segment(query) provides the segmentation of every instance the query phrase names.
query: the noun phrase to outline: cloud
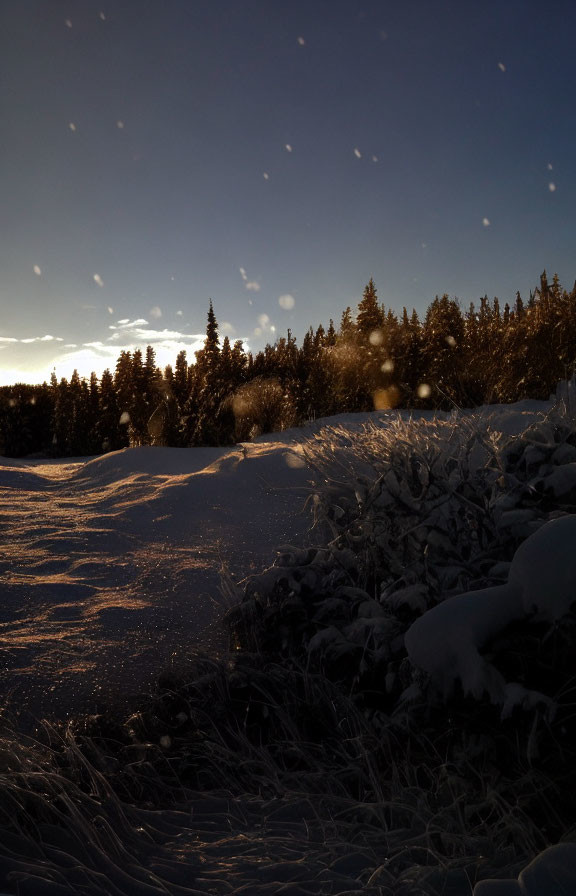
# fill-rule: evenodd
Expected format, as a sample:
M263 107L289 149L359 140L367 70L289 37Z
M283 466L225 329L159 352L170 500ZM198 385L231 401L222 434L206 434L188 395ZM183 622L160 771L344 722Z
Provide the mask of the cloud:
M81 344L68 342L64 344L64 338L50 334L20 338L13 336L0 336L3 363L0 369L0 384L12 384L16 382L39 383L49 380L51 371L55 370L58 379L65 377L69 379L74 369L78 370L80 376L88 379L93 370L100 377L105 367L114 370L118 357L123 350L133 352L137 347L143 351L149 344L155 349L157 366L162 369L168 364L173 365L180 351L185 350L190 361L194 361L194 352L202 348L205 340L205 333L185 333L178 329L154 328L143 318L131 319L123 318L105 328L101 339L93 338ZM230 335L235 331L231 324L221 323L220 331L222 335Z
M60 342L64 341L62 337L55 337L51 335L45 335L41 337L35 337L23 338L18 341L24 344L29 344L39 342L54 342L52 341Z
M129 319L124 319L117 321L117 325L109 325L109 329L113 330L122 329L131 329L148 325L148 321L142 318L140 318L133 321Z

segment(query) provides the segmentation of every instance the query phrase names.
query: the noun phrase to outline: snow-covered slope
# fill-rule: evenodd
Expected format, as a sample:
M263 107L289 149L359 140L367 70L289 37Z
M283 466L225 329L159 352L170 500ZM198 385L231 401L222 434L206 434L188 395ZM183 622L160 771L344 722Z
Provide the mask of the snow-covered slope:
M237 580L272 563L278 543L303 540L311 522L305 506L310 475L296 445L277 439L230 449L193 449L131 448L90 460L80 459L57 462L0 460L0 523L3 533L0 567L0 686L16 705L44 715L87 709L152 688L159 673L172 657L197 644L218 655L227 647L226 633L217 625L221 615L220 570Z

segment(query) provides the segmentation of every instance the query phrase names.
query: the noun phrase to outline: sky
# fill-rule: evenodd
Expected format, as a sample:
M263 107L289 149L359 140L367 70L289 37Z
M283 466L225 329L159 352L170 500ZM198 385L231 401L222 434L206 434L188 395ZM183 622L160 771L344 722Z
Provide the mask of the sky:
M337 322L346 306L355 307L370 276L386 308L424 311L437 294L449 293L465 307L485 294L508 302L534 288L544 267L570 289L576 276L576 58L573 51L576 11L574 0L98 0L3 0L0 12L0 383L41 382L55 369L58 376L113 369L120 351L153 344L161 367L186 348L190 360L203 341L209 300L213 301L220 332L256 351L290 329L300 341L308 327Z

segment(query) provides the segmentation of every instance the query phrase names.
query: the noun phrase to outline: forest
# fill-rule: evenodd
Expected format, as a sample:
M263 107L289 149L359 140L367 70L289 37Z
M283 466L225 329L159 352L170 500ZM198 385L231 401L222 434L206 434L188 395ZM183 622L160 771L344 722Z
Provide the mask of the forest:
M510 403L524 398L547 399L559 381L570 377L576 365L576 285L568 292L555 274L550 283L545 271L526 302L518 292L513 305L484 297L465 311L458 300L445 294L432 300L422 321L415 311L398 313L379 302L375 283L370 279L354 314L350 306L342 313L338 329L330 319L328 327L309 328L299 346L291 332L255 354L245 350L242 341L221 340L215 311L210 300L204 346L190 363L184 350L162 371L157 365L153 347L121 352L113 372L92 373L88 381L74 371L70 379L55 377L40 385L17 384L0 388L0 454L10 457L95 455L131 446L158 445L179 447L228 445L315 419L339 413L397 408L433 409L468 408L488 403Z

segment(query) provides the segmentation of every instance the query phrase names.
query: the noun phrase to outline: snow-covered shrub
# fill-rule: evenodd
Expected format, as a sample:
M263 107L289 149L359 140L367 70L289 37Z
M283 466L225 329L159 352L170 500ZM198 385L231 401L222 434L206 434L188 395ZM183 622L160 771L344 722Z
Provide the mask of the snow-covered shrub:
M546 834L532 852L547 845L546 837L561 837L574 814L568 795L574 791L576 681L573 660L576 650L576 619L564 589L554 595L544 571L548 562L565 567L550 543L539 557L532 557L533 538L546 541L548 532L572 525L570 515L576 513L576 496L572 476L576 445L576 430L563 399L545 416L511 437L487 414L455 414L435 420L407 420L391 415L384 426L368 425L359 433L342 427L321 430L305 447L306 457L316 474L312 500L319 548L302 551L283 548L274 567L248 581L243 600L228 616L236 645L323 674L344 686L380 737L405 736L408 752L420 735L440 744L446 758L468 782L478 804L478 820L486 818L486 793L480 798L471 760L483 767L483 778L504 800L502 777L523 806L522 821L510 814L510 844L514 826L546 828ZM432 663L420 662L413 651L407 655L404 635L412 626ZM479 618L465 638L470 617L463 603L471 593ZM474 598L487 593L493 613ZM571 533L560 539L570 556ZM427 620L442 617L442 624L428 628ZM463 631L457 624L460 609L466 624ZM432 628L443 637L426 641ZM472 808L466 824L476 823Z

